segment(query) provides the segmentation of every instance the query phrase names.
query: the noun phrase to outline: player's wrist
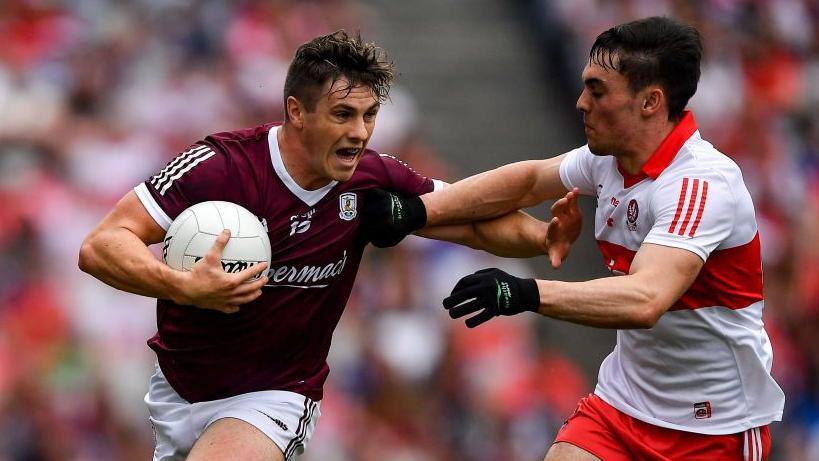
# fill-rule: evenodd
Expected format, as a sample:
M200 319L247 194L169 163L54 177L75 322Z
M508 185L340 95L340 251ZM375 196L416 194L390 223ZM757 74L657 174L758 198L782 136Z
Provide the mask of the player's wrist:
M193 298L187 289L191 286L191 272L187 271L181 271L165 266L162 272L162 277L165 287L166 298L179 305L189 305L193 304Z
M404 197L404 205L406 208L406 213L407 217L406 222L406 229L410 232L421 229L427 225L427 214L426 207L421 197L417 196Z
M538 312L540 305L540 294L537 282L534 278L518 278L518 284L520 292L520 302L519 306L522 311L527 311Z

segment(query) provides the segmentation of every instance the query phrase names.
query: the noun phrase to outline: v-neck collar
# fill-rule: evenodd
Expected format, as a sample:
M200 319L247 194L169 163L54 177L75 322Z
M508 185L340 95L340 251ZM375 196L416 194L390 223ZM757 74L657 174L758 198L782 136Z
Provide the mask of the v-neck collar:
M285 186L297 197L309 206L313 206L321 200L339 181L334 180L321 188L314 190L308 190L304 189L294 180L285 167L278 144L277 135L280 126L274 126L269 130L268 137L268 141L271 161L275 172Z

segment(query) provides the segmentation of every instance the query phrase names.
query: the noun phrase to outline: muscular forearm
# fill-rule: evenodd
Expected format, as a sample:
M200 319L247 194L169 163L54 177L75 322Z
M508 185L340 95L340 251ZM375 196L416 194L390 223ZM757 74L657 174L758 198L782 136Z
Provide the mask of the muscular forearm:
M79 265L81 270L118 289L145 296L168 299L178 298L174 286L178 286L180 272L172 269L158 260L135 234L124 228L108 228L91 234L83 243L80 253Z
M474 238L473 248L478 248L499 256L521 258L532 257L545 254L548 250L548 242L546 238L546 232L548 224L540 221L523 212L518 211L494 219L472 223Z
M559 177L560 163L564 155L544 160L532 160L514 163L464 179L443 189L420 197L426 206L427 225L436 225L467 222L497 217L515 210L535 205L547 199L558 198L567 192Z
M427 225L436 225L467 222L495 217L523 207L534 205L537 201L527 195L534 185L535 177L535 162L521 162L507 165L459 181L441 190L421 196L427 211Z
M548 249L546 241L546 231L548 224L540 221L522 212L518 211L498 218L470 223L445 226L428 227L416 232L419 236L448 241L491 253L503 257L532 257L545 254Z
M565 282L545 280L537 280L541 303L538 313L553 318L594 327L627 329L652 327L669 306L659 305L662 301L651 284L633 276L622 276L597 279L584 282Z

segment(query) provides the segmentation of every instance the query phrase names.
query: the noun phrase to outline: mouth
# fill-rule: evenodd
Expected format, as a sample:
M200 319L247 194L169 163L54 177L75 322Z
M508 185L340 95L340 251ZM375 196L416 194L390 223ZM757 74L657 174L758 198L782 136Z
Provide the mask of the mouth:
M363 148L342 148L335 151L336 156L344 163L349 163L354 162L358 155L362 152Z

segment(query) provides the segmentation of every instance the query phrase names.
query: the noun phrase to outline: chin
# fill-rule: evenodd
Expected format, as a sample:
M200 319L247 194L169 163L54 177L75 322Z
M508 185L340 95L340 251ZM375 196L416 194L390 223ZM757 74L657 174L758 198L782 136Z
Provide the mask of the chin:
M345 182L349 180L353 175L355 171L355 167L351 170L347 171L337 171L333 173L332 178L333 180L341 182Z
M605 156L610 155L610 149L595 143L588 142L588 147L592 154L596 156Z

